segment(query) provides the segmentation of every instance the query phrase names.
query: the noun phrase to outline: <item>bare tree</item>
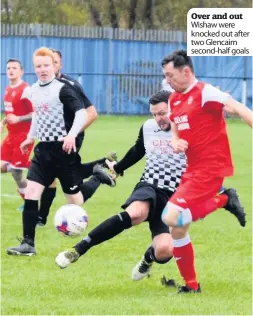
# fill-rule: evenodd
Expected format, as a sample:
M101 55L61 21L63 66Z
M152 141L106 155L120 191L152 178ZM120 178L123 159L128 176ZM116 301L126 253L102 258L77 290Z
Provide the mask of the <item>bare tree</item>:
M6 23L11 23L11 18L9 8L9 2L8 0L4 0L3 5L4 9L6 13Z
M102 23L100 18L100 14L98 10L96 8L92 3L92 0L89 0L88 4L89 10L91 14L93 20L96 26L102 27Z
M138 1L139 0L132 0L130 1L129 14L129 19L128 28L131 29L134 27L136 19L136 9Z
M153 26L153 0L145 0L144 16L144 20L145 28L147 29L151 29Z
M119 28L118 18L117 15L115 5L113 0L108 0L109 2L109 9L108 7L109 13L109 17L110 23L112 28Z

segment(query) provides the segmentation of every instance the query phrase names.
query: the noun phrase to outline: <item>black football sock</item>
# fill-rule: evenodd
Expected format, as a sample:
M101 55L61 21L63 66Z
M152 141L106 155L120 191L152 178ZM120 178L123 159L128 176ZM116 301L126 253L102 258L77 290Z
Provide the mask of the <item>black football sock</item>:
M155 262L159 264L164 264L170 261L173 257L173 256L170 257L166 259L160 260L156 258L153 246L150 246L146 251L144 255L144 258L146 262L150 264L150 263Z
M101 164L105 163L106 158L102 158L98 160L97 160L87 163L81 164L81 173L82 179L85 179L89 177L93 174L93 169L96 164Z
M83 196L84 202L86 202L96 191L100 185L101 183L100 179L96 176L92 176L89 180L81 184L80 185L80 189Z
M56 188L48 188L50 187L46 188L45 189L42 194L40 201L39 216L40 217L44 220L46 220L49 214L50 208L56 195Z
M35 228L37 223L38 213L38 201L25 199L24 202L23 219L23 235L24 239L31 241L31 244L34 245L35 232Z
M132 226L131 219L128 213L124 211L116 215L115 215L108 219L103 222L95 228L80 242L74 247L79 254L82 255L84 254L92 247L99 244L116 236L126 229L130 228Z

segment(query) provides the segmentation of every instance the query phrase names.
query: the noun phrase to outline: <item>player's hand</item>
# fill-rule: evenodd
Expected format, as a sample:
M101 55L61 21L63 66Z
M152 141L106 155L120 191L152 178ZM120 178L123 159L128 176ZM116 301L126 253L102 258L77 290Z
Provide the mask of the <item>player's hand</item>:
M4 125L1 120L0 125L0 132L1 134L4 130Z
M34 140L32 139L27 138L26 140L21 143L20 148L20 149L23 154L27 154L28 153L28 149L29 145L33 144Z
M72 136L67 135L67 136L60 140L58 141L63 141L63 144L62 149L69 154L73 151L76 152L76 138Z
M186 151L188 148L188 142L183 139L176 139L178 140L174 140L171 142L173 150L177 153L181 153Z
M17 124L19 121L19 117L13 114L8 114L6 117L6 121L10 124Z

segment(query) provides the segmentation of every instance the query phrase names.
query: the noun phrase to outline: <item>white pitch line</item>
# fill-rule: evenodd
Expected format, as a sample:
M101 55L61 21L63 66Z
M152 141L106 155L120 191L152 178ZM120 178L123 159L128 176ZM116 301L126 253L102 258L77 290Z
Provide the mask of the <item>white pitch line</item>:
M20 196L13 195L9 194L1 194L1 197L6 197L11 198L20 199Z

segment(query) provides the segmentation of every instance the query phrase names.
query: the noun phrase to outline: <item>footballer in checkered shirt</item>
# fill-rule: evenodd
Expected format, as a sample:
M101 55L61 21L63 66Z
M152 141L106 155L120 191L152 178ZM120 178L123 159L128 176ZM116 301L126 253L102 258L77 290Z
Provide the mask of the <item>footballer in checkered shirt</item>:
M77 261L79 257L85 254L90 248L116 236L126 229L146 221L148 222L152 240L152 245L148 248L140 262L135 266L132 272L132 280L140 280L148 275L153 262L163 264L169 261L173 256L172 250L173 250L172 242L168 227L162 222L161 217L162 212L166 205L168 200L174 193L186 168L186 159L185 154L177 154L173 152L170 143L172 135L171 134L168 110L168 99L171 92L165 91L160 91L150 98L150 108L153 118L146 121L140 129L136 144L130 148L122 160L117 163L113 162L107 162L110 169L118 175L135 164L145 156L146 158L146 166L139 182L135 187L131 195L122 206L124 211L104 221L94 229L80 242L74 246L73 250L60 252L56 258L56 262L60 268L65 268L71 263ZM173 280L162 279L168 285L174 285Z
M54 59L53 52L45 46L35 51L33 55L33 61L35 70L38 80L31 88L29 92L29 97L33 104L34 108L34 112L31 127L26 139L21 145L21 150L25 152L30 144L34 143L34 138L37 137L39 141L38 145L34 148L34 155L27 176L28 181L25 196L25 201L23 215L23 239L20 246L6 249L9 255L26 255L31 256L36 254L34 242L35 238L35 228L37 223L38 213L38 202L45 187L47 187L53 182L55 178L59 179L63 191L66 197L67 203L80 205L84 202L84 198L80 188L83 179L80 170L80 165L81 159L77 151L78 138L81 137L80 133L85 125L87 117L84 103L78 93L68 81L56 78L54 72Z

